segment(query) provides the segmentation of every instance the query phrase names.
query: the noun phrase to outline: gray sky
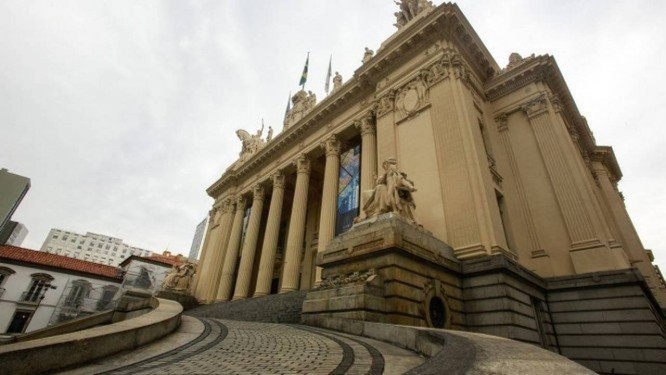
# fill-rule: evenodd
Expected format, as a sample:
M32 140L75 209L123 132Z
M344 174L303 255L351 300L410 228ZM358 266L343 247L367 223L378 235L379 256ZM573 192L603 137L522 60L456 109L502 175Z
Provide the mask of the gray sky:
M187 254L196 225L206 216L213 200L204 192L236 158L241 146L233 131L239 128L257 131L263 118L279 132L289 92L296 90L307 51L311 51L308 86L321 100L329 55L333 53L333 66L346 80L359 65L365 45L374 50L395 31L392 0L172 1L39 1L11 0L0 2L0 167L31 178L32 188L13 217L30 229L24 247L38 249L51 227L78 232L92 231L119 237L132 245L162 252L166 248ZM666 61L666 1L600 1L466 0L457 2L500 66L505 66L510 52L554 55L582 114L586 116L599 145L613 145L624 176L620 184L626 204L646 248L654 249L662 269L666 270L666 235L662 217L666 209L665 193L666 141L663 119L666 115L666 80L662 62Z

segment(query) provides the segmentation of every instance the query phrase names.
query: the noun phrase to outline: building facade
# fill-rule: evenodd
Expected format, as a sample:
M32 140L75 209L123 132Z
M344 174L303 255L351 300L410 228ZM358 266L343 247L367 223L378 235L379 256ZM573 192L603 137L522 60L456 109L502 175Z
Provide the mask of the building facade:
M20 246L28 234L28 230L24 224L9 220L2 231L0 231L0 244L4 244L16 246Z
M152 255L152 251L132 246L123 242L123 240L118 238L89 232L82 234L77 233L54 228L50 230L40 249L40 251L92 262L116 266L129 257L133 255L147 257Z
M0 334L19 334L33 331L57 323L96 312L110 309L122 282L121 274L116 267L98 264L28 249L5 245L0 245Z
M367 48L361 65L347 81L335 84L332 93L319 102L304 90L295 94L281 134L263 139L242 129L235 132L242 142L241 156L206 191L214 199L193 294L205 304L309 289L301 315L307 322L328 316L477 331L511 338L547 347L602 373L663 373L665 349L663 327L666 287L649 251L644 248L627 212L617 184L623 176L611 147L597 145L585 118L581 115L553 56L510 56L507 66L499 67L459 8L450 2L435 6L423 1L403 1L396 22L397 29L375 53ZM363 221L362 210L393 163L397 163L404 179L415 185L413 222L388 217Z
M206 191L215 200L205 241L201 274L196 293L201 300L212 302L310 288L321 280L314 259L345 226L345 210L356 217L363 202L340 194L350 179L358 179L357 193L371 189L383 161L392 156L419 188L416 198L416 220L442 241L450 245L460 260L502 253L544 278L637 267L661 304L666 307L664 287L630 220L617 185L622 175L611 147L597 145L588 124L579 112L553 56L511 56L505 68L497 64L457 6L444 4L419 14L382 44L376 54L369 53L353 76L322 101L314 105L305 92L296 93L282 132L268 142L239 129L237 133L244 143L240 158ZM355 176L342 176L341 164L352 158L350 152L357 155Z

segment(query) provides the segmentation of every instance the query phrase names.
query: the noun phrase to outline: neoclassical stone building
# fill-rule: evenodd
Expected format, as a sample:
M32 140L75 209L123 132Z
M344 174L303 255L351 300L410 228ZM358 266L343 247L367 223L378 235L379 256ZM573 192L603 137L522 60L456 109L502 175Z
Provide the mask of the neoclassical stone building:
M497 64L457 6L449 2L435 7L424 1L402 1L416 4L413 11L396 12L398 30L374 53L367 49L363 64L346 81L320 102L305 92L296 93L282 132L265 140L244 131L237 132L244 145L240 156L206 192L215 199L193 294L202 302L228 301L313 288L322 281L322 255L335 238L349 230L364 203L361 192L372 189L385 159L395 157L400 167L416 185L414 218L425 230L450 247L459 268L449 268L455 277L448 299L453 317L449 327L494 333L556 347L546 339L532 339L513 328L503 331L474 329L469 317L474 309L466 296L465 266L498 256L524 274L520 278L540 292L529 292L533 302L555 300L547 290L560 290L633 272L628 283L635 286L658 321L661 315L657 302L666 308L666 288L633 226L616 183L623 177L611 147L597 145L584 117L579 112L552 55L524 57L513 53L506 67ZM416 266L392 289L388 287L384 295L404 299L404 305L420 302L414 291L424 286L418 277L436 278ZM386 309L387 321L422 325L417 308ZM554 341L554 321L546 319L546 329L538 323L524 323L537 333L546 330ZM591 289L589 301L605 295L601 289ZM516 306L516 316L536 317L538 313L520 312ZM518 324L497 323L492 327ZM389 273L382 278L389 284Z

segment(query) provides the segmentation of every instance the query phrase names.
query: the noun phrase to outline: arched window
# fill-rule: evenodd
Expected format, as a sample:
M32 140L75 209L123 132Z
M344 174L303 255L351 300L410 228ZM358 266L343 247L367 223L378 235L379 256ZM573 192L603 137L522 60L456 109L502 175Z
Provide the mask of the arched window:
M15 271L11 269L6 267L0 266L0 297L2 296L5 290L4 285L9 276L15 273Z
M113 299L119 288L113 285L107 285L103 287L103 291L101 299L97 302L97 310L102 311L110 309L114 306L112 306Z
M48 274L40 273L32 274L32 280L30 285L27 291L23 293L21 300L25 302L37 303L41 301L47 289L52 287L51 282L54 278Z

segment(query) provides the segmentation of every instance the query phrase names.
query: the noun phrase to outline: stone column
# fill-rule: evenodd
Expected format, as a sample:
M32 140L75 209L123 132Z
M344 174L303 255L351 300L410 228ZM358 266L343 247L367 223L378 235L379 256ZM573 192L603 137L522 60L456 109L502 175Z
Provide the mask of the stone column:
M280 293L294 291L298 289L299 277L305 227L310 168L310 160L304 155L297 159L297 176L287 241L284 266Z
M239 249L240 242L242 234L243 219L246 205L246 201L244 197L238 197L236 201L236 211L231 229L229 241L223 265L222 272L216 296L216 301L229 301L231 290Z
M211 257L207 258L207 262L210 263L210 272L206 281L207 285L205 294L204 296L206 301L215 301L218 287L219 285L222 269L225 258L234 211L233 200L229 199L224 202L222 209L222 216L219 223L218 232L218 237L216 237L215 251Z
M335 136L330 136L322 145L326 154L326 161L323 185L319 232L317 252L322 253L335 235L335 229L336 219L338 186L340 163L340 151L341 145L339 139ZM321 269L317 267L315 281L317 285L321 280Z
M205 277L210 277L210 258L215 250L213 244L213 242L217 236L213 235L215 231L213 230L217 223L218 207L214 207L209 212L207 233L206 234L202 252L199 262L199 267L195 276L194 284L192 290L194 291L193 295L199 300L204 300L203 296L205 281L202 281L202 275Z
M281 217L284 194L284 187L285 179L282 173L279 171L272 176L273 184L273 188L267 222L262 249L257 280L254 297L263 296L269 294L270 290L278 242Z
M244 243L242 248L240 264L234 293L233 300L242 299L247 298L249 292L256 250L256 248L263 209L264 197L265 199L264 189L258 185L253 188L253 202L249 219Z
M377 175L377 157L376 136L375 125L373 122L372 116L369 112L368 115L355 124L360 131L362 140L361 155L361 173L360 190L361 192L374 189L375 179ZM364 202L360 202L360 206L363 207Z

